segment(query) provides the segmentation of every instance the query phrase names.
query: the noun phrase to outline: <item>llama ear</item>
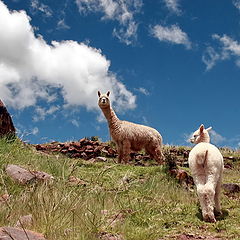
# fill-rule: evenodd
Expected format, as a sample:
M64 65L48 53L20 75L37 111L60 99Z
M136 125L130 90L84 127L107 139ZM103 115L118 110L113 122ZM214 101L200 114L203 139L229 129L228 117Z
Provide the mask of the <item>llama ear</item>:
M212 127L210 127L205 130L209 131L212 130Z
M204 125L202 123L199 129L200 131L200 133L202 133L204 129Z
M98 91L98 95L100 98L101 94L100 91Z
M106 95L109 97L110 93L110 91L108 91Z

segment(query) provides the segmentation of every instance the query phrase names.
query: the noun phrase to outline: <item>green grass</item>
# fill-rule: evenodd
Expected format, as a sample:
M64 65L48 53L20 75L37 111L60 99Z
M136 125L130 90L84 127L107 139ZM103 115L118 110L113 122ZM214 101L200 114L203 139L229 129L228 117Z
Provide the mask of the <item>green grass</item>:
M104 232L121 234L127 240L144 240L173 239L182 233L203 236L217 236L226 239L239 239L240 231L239 218L240 220L239 193L229 197L222 193L223 216L215 224L202 222L201 215L197 198L195 191L187 191L168 176L163 166L153 166L145 167L115 164L112 158L104 163L92 163L79 159L71 159L58 155L48 155L37 152L29 146L23 144L19 141L8 143L4 140L0 140L0 195L7 193L11 196L9 203L0 203L0 226L14 226L20 216L33 214L34 223L30 230L43 233L48 240L92 240L99 239L99 233ZM16 164L32 170L44 171L54 176L54 181L47 183L35 183L23 186L14 183L5 173L4 169L8 163ZM239 182L239 163L234 162L234 168L225 172L224 177L224 182ZM71 186L68 181L68 176L75 176L85 181L87 185Z

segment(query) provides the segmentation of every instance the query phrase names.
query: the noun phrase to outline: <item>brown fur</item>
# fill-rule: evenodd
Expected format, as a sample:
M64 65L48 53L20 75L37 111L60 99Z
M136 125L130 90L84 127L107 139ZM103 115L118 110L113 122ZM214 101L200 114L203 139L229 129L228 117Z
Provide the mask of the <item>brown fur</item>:
M99 99L98 104L106 118L108 122L110 133L113 140L116 143L118 152L118 160L120 164L123 160L126 164L129 160L131 151L137 152L143 149L149 154L151 158L155 159L159 164L162 164L163 158L162 149L161 151L162 145L162 138L158 131L150 127L126 121L119 120L114 111L111 107L109 98L110 92L106 93L107 94L102 94L98 92Z

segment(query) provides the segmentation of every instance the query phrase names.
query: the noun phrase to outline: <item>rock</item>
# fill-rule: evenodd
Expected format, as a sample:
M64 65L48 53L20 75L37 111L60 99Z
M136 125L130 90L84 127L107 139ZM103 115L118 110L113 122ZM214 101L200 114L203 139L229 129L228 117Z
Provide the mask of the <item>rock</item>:
M12 121L12 119L5 106L1 100L0 101L0 137L15 137L16 131Z
M123 235L110 233L104 232L102 232L98 234L99 238L99 239L104 240L123 240L125 239L121 236Z
M69 176L68 181L69 184L74 186L75 185L81 185L86 186L87 185L87 181L86 183L85 181L78 178L74 176Z
M4 194L0 196L0 204L6 203L9 202L10 198L10 195L8 194Z
M32 175L33 173L34 175L35 176L37 180L48 181L53 180L54 178L53 176L45 172L39 171L31 171Z
M225 183L227 184L222 184L222 188L229 193L236 193L240 192L240 185L235 183Z
M12 179L18 183L23 185L26 184L33 182L37 180L41 180L44 181L49 180L54 178L50 175L44 172L38 171L30 171L16 165L10 164L8 166L7 164L6 171L7 175L12 178Z
M101 214L105 216L106 220L106 221L108 224L108 226L112 226L112 227L116 225L116 224L123 223L128 215L134 212L132 211L134 210L129 209L125 209L121 210L117 213L113 214L109 211L104 209L105 210L101 210Z
M202 236L190 234L182 234L178 236L177 235L176 239L181 240L198 240L196 239L200 240L198 239L213 240L221 240L222 238L211 236Z
M224 163L224 168L227 169L232 169L232 164L230 163L226 163L225 165Z
M27 230L18 228L10 227L1 227L0 230L0 240L47 240L42 234Z
M97 157L93 160L96 160L93 162L106 162L107 160L107 158L105 157Z
M27 170L20 167L16 165L9 164L8 166L7 164L6 171L7 175L12 178L12 179L20 184L26 184L34 180L35 180L35 176L30 172Z
M31 214L28 215L22 216L21 216L17 222L15 226L16 227L23 228L27 228L32 226L33 224L33 218Z

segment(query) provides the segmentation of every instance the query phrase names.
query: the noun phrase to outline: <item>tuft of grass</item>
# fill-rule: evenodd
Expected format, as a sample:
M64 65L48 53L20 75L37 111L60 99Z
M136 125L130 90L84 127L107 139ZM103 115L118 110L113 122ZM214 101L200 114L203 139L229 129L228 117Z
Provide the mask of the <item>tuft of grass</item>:
M30 146L24 144L18 140L10 142L1 138L0 143L0 196L6 193L11 196L7 203L0 202L0 226L14 226L20 216L32 214L33 218L33 225L30 230L41 232L50 240L92 240L99 239L99 233L106 232L120 234L127 240L153 240L174 238L180 234L190 234L200 236L216 236L225 239L237 239L240 233L239 222L240 215L239 200L239 194L229 197L222 193L223 214L215 224L202 222L201 213L195 191L188 191L179 186L176 181L168 176L164 166L150 166L146 167L116 164L111 159L104 163L92 163L79 159L72 159L58 155L48 155L37 152ZM5 166L10 163L19 165L28 169L44 171L54 176L54 181L47 183L36 183L22 186L15 183L5 174ZM224 183L239 179L239 170L237 166L224 174ZM87 184L81 185L71 185L68 181L69 175L82 179Z

